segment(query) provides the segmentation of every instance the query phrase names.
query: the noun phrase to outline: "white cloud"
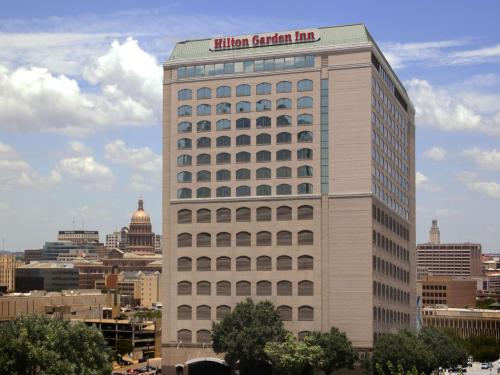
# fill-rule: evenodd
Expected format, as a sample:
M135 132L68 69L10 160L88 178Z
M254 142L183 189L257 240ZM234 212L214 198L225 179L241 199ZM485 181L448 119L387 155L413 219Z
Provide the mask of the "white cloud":
M486 150L477 147L469 149L463 151L463 155L467 158L473 161L481 167L487 169L500 170L500 152L495 149L490 150Z
M80 219L86 219L88 218L93 219L97 218L104 219L102 218L107 219L111 218L111 212L107 210L100 208L94 208L84 205L75 209L72 209L68 212L71 216L76 217Z
M482 181L477 173L466 171L462 171L457 174L457 179L461 182L463 182L468 189L482 194L494 198L500 198L500 184L496 182L492 181Z
M95 161L92 156L87 156L83 157L71 157L60 160L56 169L61 175L79 183L84 189L89 190L108 191L114 186L115 178L110 168Z
M86 146L86 145L79 141L70 141L68 144L70 154L76 156L83 156L91 154L91 149Z
M440 187L435 185L430 182L429 178L422 173L417 171L415 175L415 178L416 188L423 191L430 192L436 192L442 190Z
M439 162L444 160L446 157L446 152L442 147L434 146L429 149L424 151L424 157L431 160Z
M448 63L455 65L463 65L492 62L500 61L500 44L496 44L498 45L475 49L455 52L450 55Z

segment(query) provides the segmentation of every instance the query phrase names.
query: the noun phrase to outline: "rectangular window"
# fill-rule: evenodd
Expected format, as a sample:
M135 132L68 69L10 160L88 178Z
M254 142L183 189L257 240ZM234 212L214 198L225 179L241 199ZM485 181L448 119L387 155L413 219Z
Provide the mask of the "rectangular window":
M254 61L244 61L244 72L246 73L253 72L254 70Z
M286 57L285 60L285 69L290 69L294 67L294 57Z
M264 70L269 71L274 70L274 64L275 66L274 59L268 59L264 61Z
M194 66L189 66L187 67L186 68L186 77L193 77L195 72L195 70Z
M214 65L212 64L207 64L209 65L205 65L205 75L210 76L214 75L215 71Z
M255 63L255 70L256 72L261 71L265 70L264 69L264 60L256 60Z
M196 66L195 67L195 75L198 76L203 76L204 74L204 69L205 69L204 65L198 65Z
M186 74L186 67L179 67L177 70L178 79L179 78L185 78Z
M224 64L215 64L215 75L225 74L224 73Z
M224 66L224 74L230 74L234 73L234 63L225 63Z
M285 65L285 59L283 58L276 58L275 61L275 70L280 70L284 69Z
M234 72L236 73L240 73L244 72L244 63L242 62L238 62L234 63Z

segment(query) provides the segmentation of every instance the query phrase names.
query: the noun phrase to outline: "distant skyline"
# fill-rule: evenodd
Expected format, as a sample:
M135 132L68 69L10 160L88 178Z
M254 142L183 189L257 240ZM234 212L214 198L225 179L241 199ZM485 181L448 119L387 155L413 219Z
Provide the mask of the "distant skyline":
M417 110L417 242L426 241L432 218L438 218L442 242L481 242L484 252L500 252L500 50L500 3L494 0L477 3L467 1L415 2L330 1L305 3L254 1L251 6L240 2L162 1L78 2L20 0L3 4L0 19L0 191L0 246L4 238L6 249L16 251L41 247L45 241L55 241L58 230L82 229L99 230L101 237L128 224L140 193L144 196L145 210L150 213L154 232L161 233L161 118L162 62L167 59L175 43L180 40L356 23L365 23L407 89Z

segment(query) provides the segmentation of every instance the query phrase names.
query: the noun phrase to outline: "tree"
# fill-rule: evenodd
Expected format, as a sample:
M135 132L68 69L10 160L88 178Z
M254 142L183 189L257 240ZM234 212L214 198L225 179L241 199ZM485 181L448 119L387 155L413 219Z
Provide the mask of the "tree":
M320 346L323 350L325 354L323 365L319 367L322 370L328 375L334 371L343 368L353 369L358 356L351 343L344 332L341 332L337 327L332 327L329 332L313 332L310 336L313 343Z
M300 375L307 366L311 366L313 368L319 368L323 365L324 351L319 345L313 343L311 337L307 336L303 341L298 341L291 332L287 332L284 341L280 342L270 342L266 343L264 350L267 355L276 367L287 374L292 375Z
M498 355L500 351L500 341L494 337L490 336L471 336L465 341L470 353L473 357L475 361L484 362L490 362L494 361L498 359Z
M117 342L116 349L116 353L122 356L126 354L128 354L132 353L134 349L132 343L128 340L118 340Z
M268 362L268 358L264 351L265 343L275 341L282 341L286 332L279 314L272 303L268 301L254 303L250 298L244 302L238 303L233 311L224 316L220 323L213 323L212 333L213 349L216 353L225 353L225 360L229 365L234 366L239 360L240 373L243 375L260 373L260 368Z
M444 332L434 328L428 327L421 330L418 335L419 340L421 341L430 353L432 353L432 360L431 365L432 369L436 369L440 367L448 368L460 365L466 365L468 356L465 347L459 341L455 340Z
M61 319L32 315L19 317L12 321L0 324L0 335L1 339L0 352L0 375L42 374L47 375L108 375L111 371L111 351L108 347L101 333L95 327L88 327L82 323L73 324Z

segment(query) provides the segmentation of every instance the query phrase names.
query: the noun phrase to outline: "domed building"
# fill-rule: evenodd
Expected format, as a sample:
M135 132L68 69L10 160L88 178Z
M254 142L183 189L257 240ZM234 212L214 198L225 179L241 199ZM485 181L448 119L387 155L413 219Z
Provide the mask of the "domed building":
M152 231L152 226L150 216L144 209L144 205L142 197L138 200L138 208L132 215L132 216L127 236L128 242L127 251L137 253L155 253L155 235Z

